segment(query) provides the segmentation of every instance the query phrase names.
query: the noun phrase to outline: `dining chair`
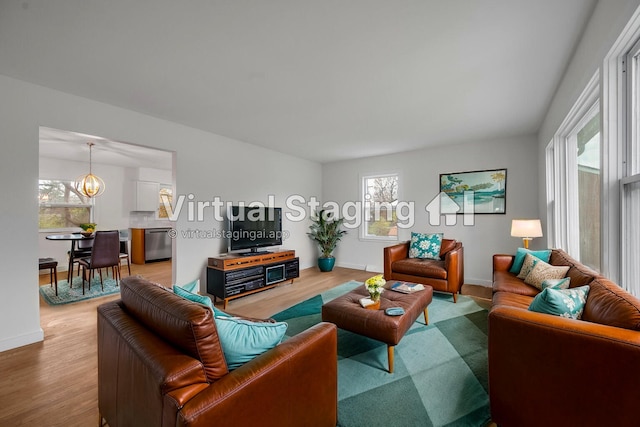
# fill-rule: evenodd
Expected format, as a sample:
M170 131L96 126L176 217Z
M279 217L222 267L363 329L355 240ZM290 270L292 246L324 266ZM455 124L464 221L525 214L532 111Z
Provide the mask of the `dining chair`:
M91 256L92 249L94 242L94 238L84 238L75 242L74 241L75 247L73 254L69 250L67 253L70 260L69 264L71 268L68 279L70 288L72 287L73 273L73 266L78 263L78 268L77 275L80 276L80 268L79 259L89 257Z
M129 247L129 229L124 229L119 231L120 245L120 251L119 255L120 261L125 260L127 261L127 266L129 277L131 274L131 261Z
M102 274L102 269L111 267L112 275L115 278L117 286L120 275L120 243L118 230L113 230L109 231L96 231L92 251L90 257L82 258L77 261L82 267L83 289L83 294L85 293L84 284L86 279L88 278L89 290L91 286L91 273L97 269L100 276L101 287L104 291L104 286ZM87 270L89 273L87 278Z

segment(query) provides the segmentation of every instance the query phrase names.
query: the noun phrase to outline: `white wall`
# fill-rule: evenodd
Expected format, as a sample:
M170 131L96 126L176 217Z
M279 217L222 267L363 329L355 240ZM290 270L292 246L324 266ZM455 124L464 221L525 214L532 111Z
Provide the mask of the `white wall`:
M327 164L323 166L323 201L334 201L340 203L359 200L360 175L374 173L397 172L401 174L400 201L415 202L416 221L413 229L399 230L399 241L409 240L411 231L426 232L443 232L446 238L454 238L463 242L465 253L465 283L490 284L492 271L492 255L496 253L513 253L522 242L518 239L510 237L511 218L537 218L537 187L536 140L533 136L486 142L473 142L452 146L445 146L404 153ZM443 220L438 227L430 227L425 207L439 192L439 174L445 173L507 168L507 206L505 215L475 215L475 226L462 226L462 217L458 216L456 226L445 226ZM335 253L338 265L382 271L383 265L383 248L391 243L363 241L358 238L359 230L350 230L341 242ZM536 245L535 239L531 247Z
M321 197L321 166L315 163L101 103L0 76L0 140L4 149L0 161L0 178L5 184L5 201L0 208L0 216L5 223L4 242L0 256L3 278L0 290L3 296L0 300L0 351L41 340L43 336L39 318L38 273L36 262L38 255L38 210L37 199L39 140L39 125L100 136L110 139L177 152L176 189L178 194L193 193L197 199L209 200L218 194L223 200L266 200L268 194L274 194L279 205L290 194ZM176 241L175 278L178 283L200 277L204 285L204 270L208 257L218 254L225 246L220 239L192 239L179 236ZM314 264L313 244L306 235L308 223L285 224L292 236L283 246L289 249L295 249L304 269ZM182 215L175 225L179 231L195 226L204 229L221 228L210 216L201 223L191 224ZM108 224L110 218L99 218L98 222Z

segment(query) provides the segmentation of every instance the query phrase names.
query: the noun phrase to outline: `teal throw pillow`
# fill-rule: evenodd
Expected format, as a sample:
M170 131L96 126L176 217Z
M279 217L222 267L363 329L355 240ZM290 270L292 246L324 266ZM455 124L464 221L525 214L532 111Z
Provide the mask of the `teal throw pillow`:
M196 293L198 292L200 287L200 283L199 279L194 280L194 281L187 283L183 285L178 285L174 284L173 287L179 286L180 287L185 290L192 293Z
M212 309L214 313L214 317L229 317L229 314L216 308L213 304L211 300L208 296L198 294L190 292L182 287L174 285L173 290L175 294L180 296L188 300L202 304Z
M565 278L557 279L547 279L542 282L541 286L542 290L543 290L548 287L555 289L568 289L570 285L570 278L568 277L563 277Z
M517 274L519 273L522 267L526 254L528 253L541 260L548 263L551 254L551 250L532 251L528 249L522 248L518 248L514 258L513 264L509 271L512 273Z
M425 234L412 232L409 251L409 258L433 259L438 260L440 259L440 251L443 237L443 233L439 233Z
M569 289L555 289L548 286L534 298L529 307L530 311L549 314L574 319L580 319L582 315L589 291L589 285Z
M216 317L215 319L218 335L225 357L229 370L233 370L263 353L277 346L282 340L287 329L287 323L283 322L269 323L271 322L257 322L231 317Z

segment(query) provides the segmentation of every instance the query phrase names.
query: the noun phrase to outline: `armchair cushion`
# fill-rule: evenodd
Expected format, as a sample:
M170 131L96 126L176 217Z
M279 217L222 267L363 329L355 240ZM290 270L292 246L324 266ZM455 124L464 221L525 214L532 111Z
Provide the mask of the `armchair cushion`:
M444 266L444 262L445 261L413 258L407 258L393 262L393 272L398 273L447 280L447 271Z
M409 258L415 258L441 260L440 254L443 235L442 233L436 233L428 234L412 232L409 251Z

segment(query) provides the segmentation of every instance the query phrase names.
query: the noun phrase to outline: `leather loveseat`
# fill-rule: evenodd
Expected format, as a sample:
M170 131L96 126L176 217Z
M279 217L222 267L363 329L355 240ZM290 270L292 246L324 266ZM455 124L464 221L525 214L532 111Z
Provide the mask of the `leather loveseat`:
M457 296L464 282L464 256L462 242L450 239L442 239L440 254L440 260L409 258L409 241L384 248L384 280L396 280L422 284L431 286L434 291L452 293L454 302L458 301Z
M229 373L217 334L212 312L208 307L188 301L140 277L127 277L121 281L121 299L101 305L98 309L98 367L100 420L105 419L110 427L138 426L335 426L337 413L337 334L335 324L320 323L289 339Z
M509 272L515 257L508 255L493 255L493 299L489 317L489 390L492 420L501 427L554 426L640 426L640 414L637 410L637 393L640 376L640 301L609 280L581 264L561 250L555 248L551 253L549 264L570 266L567 274L572 288L588 284L590 288L581 320L576 320L553 315L529 311L528 306L539 291Z

